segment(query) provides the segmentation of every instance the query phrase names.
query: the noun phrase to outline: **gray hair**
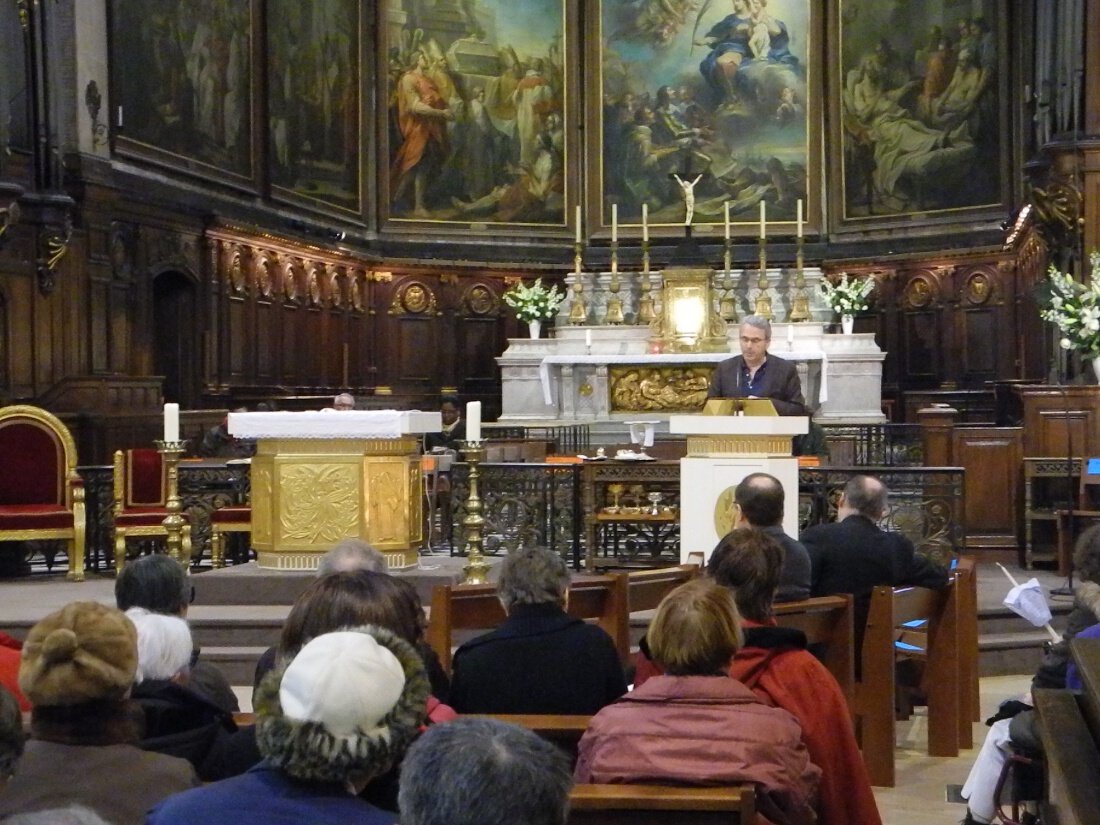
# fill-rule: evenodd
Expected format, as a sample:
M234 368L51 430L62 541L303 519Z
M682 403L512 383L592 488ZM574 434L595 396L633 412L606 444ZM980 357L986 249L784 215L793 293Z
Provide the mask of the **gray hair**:
M1094 524L1081 533L1075 545L1073 560L1074 566L1083 580L1100 583L1100 524Z
M193 651L193 640L186 621L176 616L153 613L139 607L126 611L127 617L134 623L137 633L138 666L135 677L136 684L146 680L169 680L188 669Z
M741 325L747 325L759 329L764 333L765 339L770 340L772 337L772 329L770 321L762 316L754 315L744 317L741 321Z
M566 753L527 729L491 719L462 718L429 728L409 749L402 764L398 802L402 825L562 825L566 822L572 778Z
M341 541L323 556L319 563L317 571L318 577L323 577L334 573L361 570L380 573L388 573L387 565L384 555L367 542L357 538L349 538Z
M32 812L17 814L4 819L4 825L110 825L110 823L102 818L93 809L80 805L74 804L66 807L40 810Z
M544 547L526 547L511 552L502 563L497 595L509 613L515 604L531 604L562 603L570 582L570 575L565 562L560 555Z
M879 520L886 511L888 492L886 485L879 480L867 475L857 475L850 479L844 489L844 495L847 505L860 514L872 520Z
M14 695L0 685L0 788L4 781L14 773L15 767L24 749L25 736L23 730L21 709Z

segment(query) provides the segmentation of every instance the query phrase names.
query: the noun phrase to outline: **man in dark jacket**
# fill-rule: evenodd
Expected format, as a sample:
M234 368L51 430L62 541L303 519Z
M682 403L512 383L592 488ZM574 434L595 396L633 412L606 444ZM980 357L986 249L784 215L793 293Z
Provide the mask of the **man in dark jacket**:
M569 616L564 610L570 577L562 557L546 548L526 548L510 553L502 565L498 594L509 617L500 627L461 646L454 656L450 703L459 713L592 714L626 693L626 679L613 641L604 630Z
M708 391L708 398L766 398L771 399L779 415L807 415L807 410L795 364L767 352L771 339L771 323L760 316L747 316L741 323L739 333L741 355L720 362L714 371Z
M744 478L735 488L735 501L741 511L738 527L757 527L777 542L783 551L782 569L774 601L781 602L802 600L810 597L811 579L811 564L808 552L804 545L784 532L782 524L785 502L785 492L779 479L767 473L752 473Z

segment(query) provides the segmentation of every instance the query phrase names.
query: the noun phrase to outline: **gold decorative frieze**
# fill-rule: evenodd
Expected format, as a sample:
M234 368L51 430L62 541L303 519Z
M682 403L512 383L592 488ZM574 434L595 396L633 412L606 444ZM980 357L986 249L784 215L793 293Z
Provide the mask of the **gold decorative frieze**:
M410 314L414 315L431 314L436 314L437 300L433 291L426 285L418 281L414 281L399 288L394 295L388 314L393 315L401 315Z
M482 316L498 315L500 304L498 297L484 284L475 284L466 291L463 297L463 303L471 315Z
M714 366L688 366L684 365L655 368L635 366L610 367L608 371L609 376L612 410L624 412L645 411L678 412L696 412L703 408Z
M725 456L773 456L790 457L792 450L792 436L762 435L715 435L693 436L688 435L687 440L687 456L696 456L720 455Z
M262 545L270 545L273 539L272 530L273 482L273 468L270 462L254 462L250 469L251 489L252 525L251 540L253 544Z

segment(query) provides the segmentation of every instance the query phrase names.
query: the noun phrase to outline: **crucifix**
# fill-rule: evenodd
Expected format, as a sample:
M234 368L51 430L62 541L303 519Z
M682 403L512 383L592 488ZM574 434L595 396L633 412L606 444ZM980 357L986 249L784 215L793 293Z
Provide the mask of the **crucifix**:
M685 237L690 239L692 235L692 223L695 207L695 199L694 188L705 176L706 172L693 172L692 165L693 155L688 151L684 151L684 170L671 172L668 177L675 181L679 187L685 203L685 216L684 220L685 232Z

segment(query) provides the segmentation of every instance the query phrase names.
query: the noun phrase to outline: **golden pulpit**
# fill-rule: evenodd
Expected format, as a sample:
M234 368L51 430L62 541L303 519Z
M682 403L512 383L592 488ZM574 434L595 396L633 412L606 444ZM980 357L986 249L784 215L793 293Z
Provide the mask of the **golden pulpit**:
M252 524L251 541L260 567L292 571L315 570L322 555L345 538L362 538L385 555L390 570L415 566L422 537L423 485L419 462L420 435L442 429L439 412L399 411L328 411L314 412L230 413L228 426L231 436L257 440L257 451L251 466Z

